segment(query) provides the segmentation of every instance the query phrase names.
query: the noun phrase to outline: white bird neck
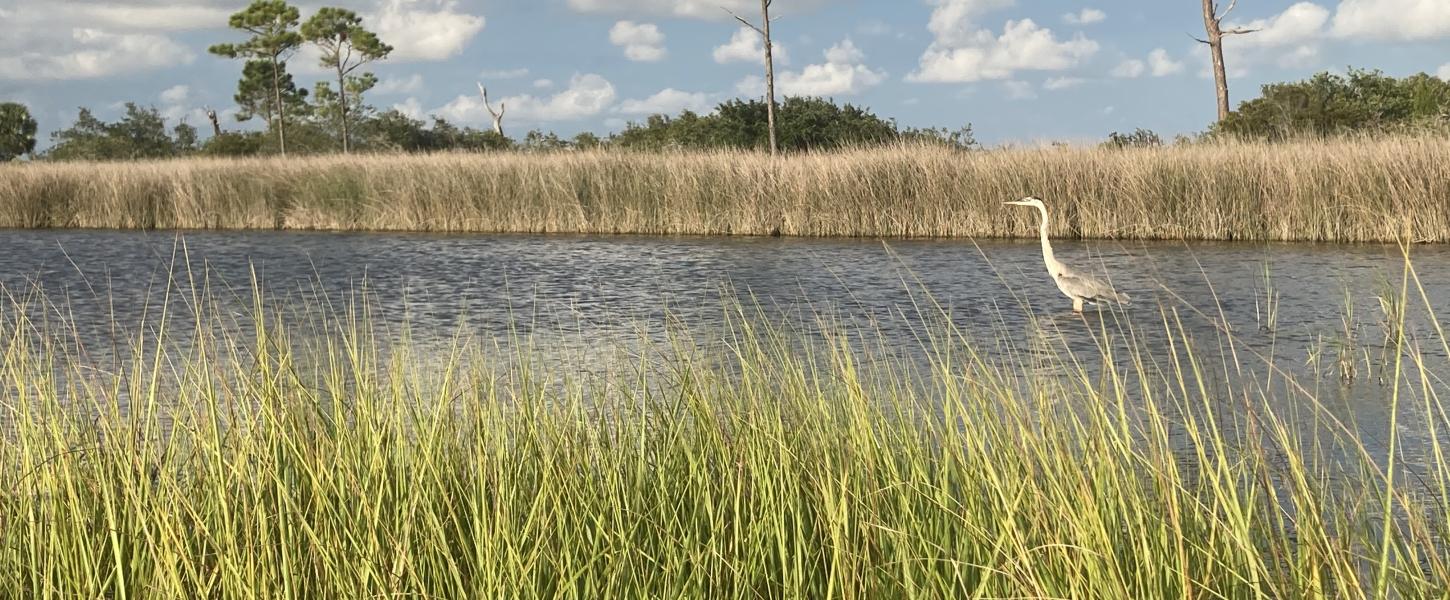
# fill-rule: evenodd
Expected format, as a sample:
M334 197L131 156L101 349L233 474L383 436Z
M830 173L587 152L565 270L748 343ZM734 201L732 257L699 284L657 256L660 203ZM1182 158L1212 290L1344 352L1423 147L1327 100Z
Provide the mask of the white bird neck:
M1055 275L1060 269L1056 266L1060 264L1056 259L1048 236L1049 218L1045 207L1036 206L1041 216L1040 227L1039 226L1044 261L1048 269Z

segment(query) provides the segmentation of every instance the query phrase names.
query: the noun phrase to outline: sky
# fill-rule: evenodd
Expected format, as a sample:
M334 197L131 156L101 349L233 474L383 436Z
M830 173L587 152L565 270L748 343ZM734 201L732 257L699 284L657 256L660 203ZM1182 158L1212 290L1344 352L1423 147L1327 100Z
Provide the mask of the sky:
M994 144L1098 141L1115 131L1149 128L1166 137L1202 131L1216 116L1207 49L1192 38L1204 35L1199 1L1091 0L1084 2L1032 0L775 0L772 9L778 95L817 95L862 106L906 126L973 127L980 142ZM309 0L297 3L304 20L323 5L355 9L395 52L370 68L382 81L366 98L372 106L484 127L491 123L475 84L487 84L492 102L506 104L505 129L514 138L535 127L568 136L585 130L604 135L655 112L706 111L725 99L763 95L760 37L733 20L727 10L758 21L758 0ZM172 123L182 120L208 131L203 107L216 109L226 130L257 128L258 123L236 123L233 94L242 63L207 54L208 45L243 39L225 23L246 1L80 0L0 0L0 100L25 103L40 123L42 148L50 131L70 125L82 105L106 119L117 119L126 100L157 107ZM1260 30L1225 41L1233 102L1252 97L1263 83L1302 79L1324 70L1342 72L1348 67L1377 68L1397 77L1423 72L1450 78L1450 0L1241 0L1224 24ZM309 48L288 61L300 85L326 78Z

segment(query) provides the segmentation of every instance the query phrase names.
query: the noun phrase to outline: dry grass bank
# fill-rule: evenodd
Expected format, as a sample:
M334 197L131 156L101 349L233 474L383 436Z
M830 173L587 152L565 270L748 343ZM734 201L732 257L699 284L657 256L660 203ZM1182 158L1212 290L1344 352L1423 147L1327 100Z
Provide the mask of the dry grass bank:
M1402 138L1270 145L1228 144L1141 150L1065 149L1008 150L966 153L922 147L847 151L770 160L765 155L739 152L660 154L606 152L542 155L519 154L331 157L88 164L36 164L0 166L0 227L295 229L843 236L1032 236L1032 211L1002 209L1001 201L1037 193L1057 209L1056 235L1113 238L1369 241L1450 241L1450 139Z

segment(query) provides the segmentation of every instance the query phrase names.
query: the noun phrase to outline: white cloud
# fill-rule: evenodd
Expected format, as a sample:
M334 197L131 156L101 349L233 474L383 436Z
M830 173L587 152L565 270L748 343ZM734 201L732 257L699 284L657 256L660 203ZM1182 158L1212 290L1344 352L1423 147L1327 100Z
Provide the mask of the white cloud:
M733 33L729 41L723 45L715 47L713 51L713 58L716 63L723 64L734 62L754 62L763 64L764 58L763 38L756 32L746 27L742 27ZM772 56L776 64L788 64L788 57L785 49L778 41L772 40Z
M0 43L0 80L65 80L103 78L134 72L190 64L196 55L188 48L164 36L147 33L114 33L92 28L76 28L62 34L16 34L10 31Z
M541 89L545 89L550 88L554 86L554 82L550 79L544 78L536 79L532 84L534 88Z
M486 80L492 80L515 79L526 77L531 71L527 68L516 68L518 69L498 70L487 70L480 72L479 76Z
M1270 18L1253 20L1245 23L1224 23L1224 29L1232 29L1239 28L1257 30L1253 33L1234 37L1232 41L1247 46L1270 47L1281 47L1301 44L1320 35L1323 27L1329 18L1329 10L1311 2L1299 2L1287 8L1280 14Z
M730 19L727 10L748 18L758 17L760 12L759 0L568 0L567 5L575 11L597 13L617 13L633 15L649 15L718 20ZM795 0L788 3L778 3L772 7L772 20L778 15L803 12L823 4L828 0Z
M710 105L707 94L699 92L691 93L667 88L647 98L640 100L626 100L620 103L617 113L646 115L655 114L675 114L687 109L696 112L703 112L709 109Z
M424 89L424 81L422 75L416 73L411 76L406 78L389 78L383 80L370 91L379 95L395 95L416 94Z
M1182 62L1173 60L1166 50L1158 47L1149 53L1146 61L1138 59L1126 59L1117 65L1110 73L1113 77L1124 78L1136 78L1150 73L1153 77L1163 77L1179 73L1183 70L1184 66Z
M1331 31L1336 37L1363 39L1394 40L1422 40L1450 36L1450 3L1445 0L1343 0L1339 5L1333 18Z
M1006 88L1008 98L1013 99L1034 99L1038 96L1033 90L1030 83L1022 81L1011 80L1003 83L1005 90Z
M1106 13L1101 10L1092 8L1085 8L1077 13L1067 13L1062 16L1063 20L1069 24L1080 25L1098 23L1104 21L1106 17Z
M14 4L13 8L0 8L0 16L7 25L20 29L60 25L108 30L139 31L175 31L225 27L231 10L227 7L198 5L206 2L193 2L191 6L146 3L135 0L102 3L54 1L40 2L25 2L10 0L7 4Z
M799 71L787 71L777 74L777 92L790 96L820 96L853 95L884 82L887 76L885 72L874 70L863 64L865 56L849 38L824 50L825 63L808 65ZM742 80L737 86L737 91L745 95L758 96L764 93L764 82L759 76L751 76Z
M1010 79L1018 70L1038 70L1051 71L1071 68L1097 51L1099 44L1078 34L1072 39L1059 41L1051 30L1039 27L1030 19L1008 20L1001 35L974 26L972 18L987 10L1010 4L1010 0L937 0L937 7L932 14L927 28L937 37L920 58L918 69L906 77L911 82L969 82L991 79Z
M161 106L158 110L162 117L169 122L181 121L190 116L197 116L195 111L189 104L191 97L191 88L186 85L176 85L162 91L158 96ZM200 114L201 118L205 119L204 114Z
M162 91L159 95L159 99L163 102L169 104L179 104L184 102L190 97L190 88L186 85L177 85Z
M613 85L600 75L592 74L573 75L567 89L547 98L541 98L526 94L502 98L499 102L507 106L507 115L521 120L534 122L572 120L598 115L614 103L616 91ZM450 120L468 123L481 123L488 118L480 96L475 94L459 96L435 112Z
M1136 78L1142 76L1146 70L1146 66L1143 61L1136 59L1127 59L1122 62L1113 69L1110 73L1113 77L1124 78Z
M465 45L485 27L485 17L458 12L458 0L383 0L379 10L366 20L374 29L380 38L395 48L389 59L433 61L449 59L461 53Z
M656 25L648 23L637 24L631 21L623 20L615 23L609 33L610 42L615 45L624 48L625 57L632 61L647 62L659 61L668 54L664 47L665 35L661 33Z
M1054 77L1046 80L1043 85L1043 89L1052 91L1066 89L1080 85L1086 81L1084 79L1075 77Z
M215 29L225 28L228 17L234 7L224 6L204 6L208 1L194 1L188 6L143 0L97 1L39 0L6 0L6 7L0 7L0 21L9 28L20 30L85 28L129 32L168 32L172 30Z
M1436 73L1437 77L1443 80L1450 81L1450 62L1440 66Z
M975 42L982 32L974 29L975 19L982 14L995 10L1013 6L1014 0L930 0L935 7L929 18L928 29L935 37L935 45L957 46Z
M851 64L859 63L863 61L865 57L864 53L858 49L850 39L846 39L841 42L827 49L824 53L828 63Z
M1224 23L1224 29L1244 28L1257 31L1248 34L1231 36L1224 45L1225 59L1234 76L1242 76L1251 65L1263 62L1273 62L1282 67L1307 67L1317 58L1324 35L1324 28L1330 17L1328 10L1312 2L1300 2L1289 7L1277 16L1240 23Z
M402 102L392 105L393 109L406 116L413 119L417 119L421 120L424 116L421 104L416 97L409 97Z
M1179 73L1183 70L1184 66L1182 62L1173 60L1166 50L1161 48L1158 48L1151 51L1148 56L1148 66L1153 77L1162 77Z
M331 73L331 69L321 64L322 50L314 44L304 44L287 62L287 70L292 74L319 75Z
M879 19L869 19L859 24L856 29L858 33L868 36L885 36L894 32L894 29L887 23Z

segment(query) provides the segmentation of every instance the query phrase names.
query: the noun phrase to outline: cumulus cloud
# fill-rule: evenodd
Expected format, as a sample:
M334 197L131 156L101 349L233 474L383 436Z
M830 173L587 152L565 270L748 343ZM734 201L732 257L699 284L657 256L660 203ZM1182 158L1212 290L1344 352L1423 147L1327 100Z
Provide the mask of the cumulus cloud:
M20 28L56 23L107 30L158 31L176 31L224 27L231 12L224 6L207 6L205 2L195 2L184 5L147 3L134 0L102 3L58 1L54 2L24 2L16 0L12 8L0 8L0 16L6 24Z
M748 17L758 16L760 9L759 0L568 0L567 5L578 12L665 16L686 18L722 20L731 18L723 9ZM772 7L772 16L815 9L829 0L796 0L789 3L779 3Z
M4 42L0 42L0 79L25 80L66 80L99 78L191 63L196 57L191 50L164 36L148 33L114 33L92 28L74 28L56 35L12 35L8 31Z
M807 96L822 96L853 95L882 83L887 77L886 72L874 70L864 64L865 56L850 39L845 39L824 51L825 63L808 65L799 71L787 71L777 74L777 90L784 95ZM743 94L755 96L764 93L764 82L759 76L749 76L737 84L737 91Z
M497 80L516 79L526 77L531 71L526 68L516 68L518 69L495 70L484 70L478 75L485 80Z
M1162 77L1179 73L1183 70L1184 66L1182 62L1173 60L1166 50L1161 48L1158 48L1151 51L1148 56L1148 64L1151 74L1155 77Z
M1234 36L1224 45L1226 60L1236 76L1243 74L1250 65L1263 62L1272 62L1282 67L1306 67L1318 56L1324 36L1324 28L1330 17L1329 10L1310 2L1300 2L1289 7L1276 16L1239 23L1224 23L1225 29L1240 28L1255 30L1252 34Z
M1038 96L1033 90L1031 84L1027 82L1011 80L1003 83L1009 99L1034 99Z
M190 105L192 93L191 88L186 85L176 85L162 91L157 97L162 105L158 110L162 117L168 121L180 121L191 115L195 111Z
M710 105L708 95L701 92L691 93L667 88L647 98L626 100L620 103L617 112L628 114L648 115L653 114L675 114L687 109L696 112L703 112L709 109Z
M616 90L608 80L599 75L591 73L573 76L567 88L547 98L533 96L528 94L505 97L499 101L507 106L507 114L520 120L536 122L574 120L600 114L613 104L616 97ZM468 123L482 123L487 117L487 112L480 97L475 95L461 95L436 111L441 116L450 120Z
M423 90L424 86L424 81L421 74L415 74L406 78L390 78L384 79L380 82L371 90L373 94L384 95L394 95L415 94Z
M185 85L176 85L161 92L158 97L163 102L169 104L179 104L184 102L189 98L191 90L189 86Z
M656 25L648 23L637 23L626 20L615 22L609 33L609 38L611 43L624 49L625 57L632 61L647 62L659 61L664 58L667 52L663 45L666 38Z
M989 11L1012 5L1012 0L933 0L935 7L928 21L928 29L934 36L934 40L920 58L918 68L907 76L908 81L925 82L969 82L992 79L1010 79L1017 71L1026 70L1054 71L1071 68L1097 51L1098 44L1079 33L1071 39L1059 41L1050 29L1042 28L1030 19L1007 20L1001 35L975 24L978 18Z
M1080 85L1086 81L1084 79L1075 77L1054 77L1046 80L1043 85L1043 89L1052 91L1066 89Z
M550 88L554 86L554 82L550 79L544 78L534 80L532 86L538 89L545 89Z
M1174 60L1165 49L1157 48L1149 53L1146 61L1138 59L1127 59L1118 64L1110 73L1113 77L1126 78L1137 78L1149 73L1154 77L1164 77L1182 72L1184 66L1182 62Z
M982 15L992 11L1012 6L1014 0L930 0L935 7L929 17L928 29L935 37L935 43L945 45L961 45L973 42L981 32L974 28L975 20Z
M1110 73L1113 77L1124 78L1136 78L1142 76L1146 70L1146 66L1143 61L1136 59L1127 59L1117 65Z
M1440 66L1437 71L1436 74L1440 79L1450 81L1450 62Z
M1106 17L1106 13L1101 10L1092 8L1085 8L1076 13L1065 13L1062 18L1065 22L1075 25L1080 25L1098 23L1104 21Z
M883 21L878 19L869 19L859 24L856 29L858 33L868 36L884 36L892 34L894 30L890 25Z
M713 49L713 58L716 63L723 64L734 62L752 62L763 63L763 38L756 32L746 27L742 27L733 33L729 41ZM772 55L776 64L788 64L788 57L785 49L778 41L772 40Z
M1343 0L1339 5L1333 18L1331 31L1334 36L1345 38L1386 40L1420 40L1450 36L1450 3L1445 0Z
M367 19L381 39L394 47L389 60L420 60L427 61L444 60L459 55L463 49L485 26L485 17L459 12L457 0L383 0L378 10Z
M413 119L422 119L424 116L420 101L415 97L409 97L402 102L392 105L393 109L406 116Z

